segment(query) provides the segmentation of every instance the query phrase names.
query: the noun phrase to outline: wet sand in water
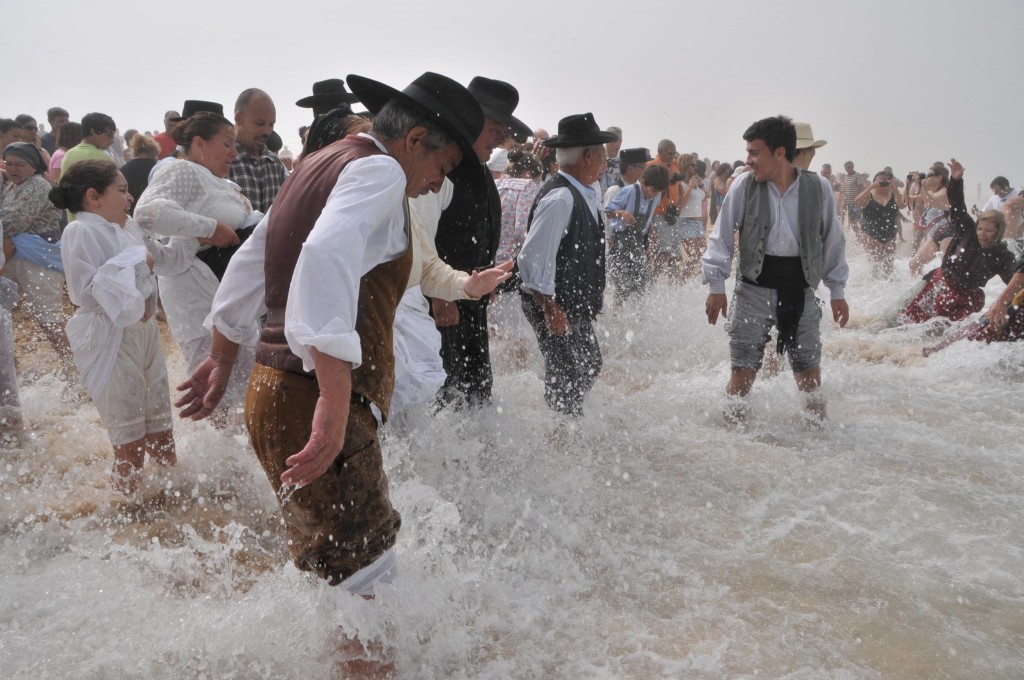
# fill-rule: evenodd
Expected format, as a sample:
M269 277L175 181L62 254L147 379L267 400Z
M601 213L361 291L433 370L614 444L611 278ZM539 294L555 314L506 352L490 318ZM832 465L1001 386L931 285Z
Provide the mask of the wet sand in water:
M911 283L903 252L891 282L868 282L870 268L857 246L851 244L851 327L842 331L823 321L825 388L831 417L823 428L807 426L801 400L786 370L755 385L742 429L725 425L723 389L729 372L725 331L703 320L704 288L659 286L634 309L609 308L598 324L606 365L581 419L568 426L545 409L536 348L526 369L515 368L510 347L496 345L495 404L475 413L407 414L387 428L384 447L395 503L403 515L397 579L369 603L316 583L289 565L273 495L243 435L217 431L205 423L175 423L180 465L168 471L148 467L140 500L127 501L108 487L111 452L93 406L66 404L56 379L28 377L53 365L43 346L20 337L25 412L34 434L22 453L3 453L0 487L4 497L0 653L6 677L202 677L301 678L338 676L339 642L346 633L391 641L400 677L691 678L1004 678L1024 676L1024 528L1022 524L1024 346L960 344L926 360L918 352L933 341L924 328L882 329L876 321ZM182 361L165 334L172 384L183 376Z

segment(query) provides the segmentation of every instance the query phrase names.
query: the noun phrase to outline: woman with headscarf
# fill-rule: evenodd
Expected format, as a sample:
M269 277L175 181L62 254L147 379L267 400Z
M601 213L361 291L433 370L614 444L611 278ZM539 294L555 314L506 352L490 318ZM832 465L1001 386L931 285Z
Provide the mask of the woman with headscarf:
M191 371L195 369L209 353L211 338L204 322L228 262L244 238L250 234L262 215L255 211L237 185L227 179L231 163L237 155L233 123L217 113L204 109L177 124L172 133L175 142L185 150L185 160L173 160L156 170L147 188L138 201L133 215L140 226L155 234L176 239L209 238L213 245L205 246L191 258L188 268L178 274L159 276L161 299L171 331ZM243 401L253 360L252 352L247 348L240 352L223 404L227 410ZM254 324L249 330L254 338L259 333L258 326Z
M59 228L61 213L49 200L50 183L45 177L47 162L34 144L16 141L2 150L7 177L0 177L0 221L4 229L3 247L7 262L1 274L18 285L21 298L59 356L64 377L73 386L69 347L63 328L66 318L63 306L65 282L59 249Z

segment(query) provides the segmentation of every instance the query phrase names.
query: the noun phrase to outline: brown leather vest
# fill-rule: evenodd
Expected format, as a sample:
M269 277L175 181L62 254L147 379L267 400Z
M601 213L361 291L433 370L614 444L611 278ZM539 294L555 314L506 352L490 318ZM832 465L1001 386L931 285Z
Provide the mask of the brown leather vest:
M340 173L353 160L383 153L371 140L359 136L341 140L306 158L277 195L268 223L265 261L267 320L256 350L256 361L269 367L314 377L303 370L301 359L290 351L284 333L284 313L290 284L301 249L323 209ZM379 264L362 277L359 291L356 330L360 338L362 362L352 375L352 390L378 406L386 419L394 386L393 326L395 311L406 288L413 259L407 201L405 207L405 230L409 243L406 252L397 259Z

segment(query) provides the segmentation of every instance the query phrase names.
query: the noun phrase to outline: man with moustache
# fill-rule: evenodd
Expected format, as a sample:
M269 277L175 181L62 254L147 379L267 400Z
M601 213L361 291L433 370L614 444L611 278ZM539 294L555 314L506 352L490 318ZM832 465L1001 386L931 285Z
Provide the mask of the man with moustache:
M483 77L475 77L467 88L478 101L485 117L484 128L473 146L480 163L475 167L465 163L450 176L452 186L451 201L439 216L435 241L439 257L452 268L466 272L493 267L501 235L501 202L494 179L485 165L493 150L502 144L509 132L525 139L531 129L512 115L519 101L518 90L508 83ZM490 363L487 313L488 297L478 300L463 300L452 302L436 299L432 300L432 312L442 336L442 359L447 378L438 395L438 405L450 404L477 406L488 403L491 397L493 380ZM424 223L431 224L430 216L424 215Z
M731 273L736 231L739 235L739 263L732 312L726 327L730 337L731 378L725 391L732 397L746 397L757 375L772 326L779 326L778 353L788 352L798 389L811 394L820 386L820 312L814 291L822 280L830 290L832 315L842 328L849 319L849 309L843 295L849 270L845 258L845 242L830 183L813 173L802 171L793 164L797 139L796 129L789 118L778 116L757 121L744 132L750 170L736 178L724 202L702 262L704 283L711 285L705 312L711 325L728 310L724 283ZM817 420L826 416L824 399L810 397L806 407ZM743 406L737 405L728 416L735 421L743 418Z
M394 385L392 330L395 311L405 289L413 259L410 237L408 198L440 188L445 176L461 163L480 168L472 147L484 123L479 105L464 87L443 76L428 71L401 92L365 77L348 75L348 85L375 117L371 131L346 137L304 159L280 193L273 208L232 259L213 303L210 319L214 329L211 354L179 389L188 391L178 402L183 417L204 418L216 406L230 375L235 352L253 318L266 313L248 393L246 417L251 443L278 497L295 566L359 595L372 596L375 581L389 580L400 517L390 504L373 406L386 418Z
M287 176L287 171L281 159L266 147L276 123L276 109L272 100L263 90L251 88L242 92L236 100L234 111L237 156L231 164L229 179L238 185L255 210L264 213L268 211Z

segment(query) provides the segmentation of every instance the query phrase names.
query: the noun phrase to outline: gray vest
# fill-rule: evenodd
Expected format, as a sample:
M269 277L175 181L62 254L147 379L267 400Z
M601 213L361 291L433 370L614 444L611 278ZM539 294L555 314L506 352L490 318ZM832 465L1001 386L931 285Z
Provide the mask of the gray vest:
M756 282L761 273L772 221L768 182L756 182L751 174L746 184L746 202L743 222L740 226L739 249L739 275ZM799 237L799 250L804 276L811 289L816 289L821 280L823 248L822 190L818 174L801 170L798 177L799 202L798 211Z

